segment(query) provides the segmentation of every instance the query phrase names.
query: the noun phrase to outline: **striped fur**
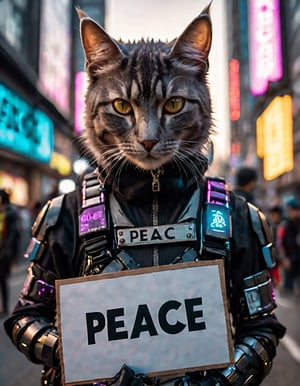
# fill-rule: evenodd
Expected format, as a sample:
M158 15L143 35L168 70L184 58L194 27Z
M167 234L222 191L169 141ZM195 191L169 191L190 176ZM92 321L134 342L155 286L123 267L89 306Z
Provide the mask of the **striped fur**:
M151 40L127 43L114 41L100 26L81 12L81 36L86 59L86 69L89 76L89 87L86 95L85 116L85 130L82 140L87 154L109 174L120 175L126 166L131 165L142 170L164 169L169 164L175 165L182 174L188 172L198 176L203 173L207 165L205 150L212 128L210 96L206 80L206 74L208 66L208 58L211 42L211 23L207 8L191 23L177 40L171 43L155 42ZM184 107L177 113L169 113L165 111L166 100L179 97L184 99ZM132 106L132 112L127 115L120 114L113 108L113 102L120 98Z

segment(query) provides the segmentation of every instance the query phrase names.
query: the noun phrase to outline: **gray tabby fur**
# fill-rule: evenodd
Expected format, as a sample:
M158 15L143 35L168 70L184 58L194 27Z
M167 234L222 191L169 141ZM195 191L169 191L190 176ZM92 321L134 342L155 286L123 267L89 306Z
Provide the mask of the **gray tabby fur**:
M81 37L86 60L86 69L89 80L89 84L85 102L85 129L82 139L86 153L104 170L106 175L117 180L128 166L144 171L162 170L172 164L182 174L191 174L200 179L207 167L206 147L212 130L211 101L206 79L208 64L208 55L211 47L212 31L208 6L185 30L178 39L170 43L150 40L124 43L115 41L106 31L79 9ZM174 97L184 98L184 106L179 112L170 114L165 111L165 102ZM113 102L120 98L129 103L132 109L131 113L126 115L120 114L114 109Z

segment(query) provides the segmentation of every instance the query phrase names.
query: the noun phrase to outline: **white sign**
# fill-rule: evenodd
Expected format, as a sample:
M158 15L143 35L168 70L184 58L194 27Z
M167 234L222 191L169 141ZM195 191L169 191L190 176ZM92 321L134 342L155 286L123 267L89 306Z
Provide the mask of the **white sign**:
M73 382L82 383L112 378L125 362L137 373L142 373L154 376L210 368L224 367L232 363L233 357L225 290L223 261L212 261L189 263L124 271L119 273L103 274L81 278L56 281L58 312L58 324L61 341L61 348L63 379L65 385Z

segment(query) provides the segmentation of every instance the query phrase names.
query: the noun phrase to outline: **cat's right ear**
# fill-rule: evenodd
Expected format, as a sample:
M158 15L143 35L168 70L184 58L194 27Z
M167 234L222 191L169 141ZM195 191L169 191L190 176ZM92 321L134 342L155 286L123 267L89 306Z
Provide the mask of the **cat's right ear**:
M86 15L80 8L76 8L78 14L80 18L80 26L81 40L86 60L86 69L91 75L95 75L98 72L102 72L108 66L114 65L120 62L124 56L123 55L118 45L108 34L108 33L93 20Z

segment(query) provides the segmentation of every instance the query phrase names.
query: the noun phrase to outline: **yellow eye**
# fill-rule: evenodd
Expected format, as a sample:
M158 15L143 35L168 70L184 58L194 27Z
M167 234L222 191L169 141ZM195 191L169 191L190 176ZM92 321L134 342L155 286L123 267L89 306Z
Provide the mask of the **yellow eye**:
M131 113L133 109L132 108L132 107L128 102L123 99L117 99L113 101L113 106L117 113L124 115L127 115Z
M179 113L177 112L181 111L184 106L185 102L184 98L178 97L173 97L169 99L168 99L165 104L164 107L165 112L172 114Z

